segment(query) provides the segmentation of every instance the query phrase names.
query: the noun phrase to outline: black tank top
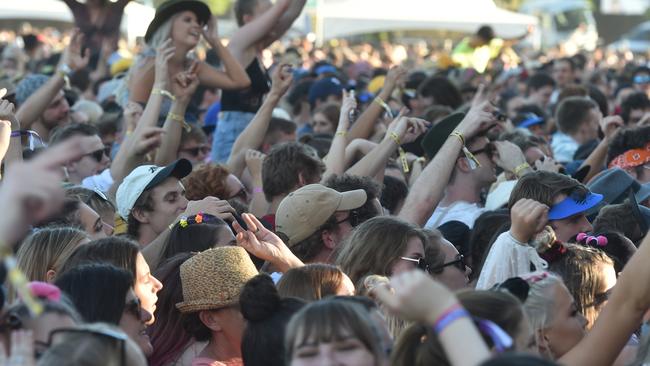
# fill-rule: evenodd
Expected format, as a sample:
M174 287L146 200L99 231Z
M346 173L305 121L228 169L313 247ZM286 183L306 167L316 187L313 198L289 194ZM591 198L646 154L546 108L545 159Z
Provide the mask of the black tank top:
M221 111L238 111L256 113L262 104L264 95L270 91L271 82L265 69L261 66L257 57L247 66L246 71L251 81L251 85L247 89L241 90L224 90L222 94L221 106Z

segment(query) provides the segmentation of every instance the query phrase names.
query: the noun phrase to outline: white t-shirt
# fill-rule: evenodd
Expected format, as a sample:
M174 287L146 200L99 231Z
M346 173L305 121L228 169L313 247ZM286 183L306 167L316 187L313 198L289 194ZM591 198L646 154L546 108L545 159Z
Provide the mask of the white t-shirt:
M471 203L463 201L457 201L446 207L438 206L433 213L425 225L425 228L434 229L450 221L459 221L467 225L471 229L473 226L475 221L486 209L481 207L476 203Z

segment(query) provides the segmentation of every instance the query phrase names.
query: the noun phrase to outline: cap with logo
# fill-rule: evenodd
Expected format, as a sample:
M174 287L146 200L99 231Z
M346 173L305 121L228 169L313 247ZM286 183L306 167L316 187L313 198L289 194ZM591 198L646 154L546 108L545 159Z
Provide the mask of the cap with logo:
M291 193L283 199L278 208L276 215L276 231L285 234L289 239L288 246L292 246L307 238L319 229L335 212L352 210L361 207L367 200L366 192L362 189L345 192L340 192L319 184L312 184L303 187Z
M157 186L169 177L174 177L180 180L191 173L192 169L192 165L190 161L185 159L180 159L164 167L152 165L142 165L133 170L123 181L118 188L116 194L116 201L118 214L126 221L137 200L143 192Z

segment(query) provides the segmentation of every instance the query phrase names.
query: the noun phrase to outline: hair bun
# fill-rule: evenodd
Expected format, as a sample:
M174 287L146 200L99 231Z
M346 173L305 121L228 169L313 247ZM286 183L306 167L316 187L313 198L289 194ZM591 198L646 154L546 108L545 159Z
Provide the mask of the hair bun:
M265 320L274 314L281 305L281 299L271 277L266 274L259 274L248 281L245 285L240 295L240 304L241 312L245 319L252 322L257 322Z

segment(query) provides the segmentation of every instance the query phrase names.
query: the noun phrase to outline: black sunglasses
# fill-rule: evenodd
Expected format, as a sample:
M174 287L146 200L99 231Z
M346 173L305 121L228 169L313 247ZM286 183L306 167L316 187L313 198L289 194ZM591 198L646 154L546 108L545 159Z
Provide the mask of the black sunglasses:
M491 143L486 144L483 148L470 152L475 156L482 153L486 153L486 155L490 158L491 158L495 155L496 149L496 147Z
M183 149L179 151L185 152L194 157L198 156L200 152L207 155L210 151L210 148L206 146L201 146L199 147Z
M425 259L421 257L417 258L404 257L400 257L401 260L403 260L416 263L416 267L421 270L426 272L430 272L430 269L428 264Z
M339 221L335 222L335 225L338 225L347 221L349 221L349 222L352 227L356 227L360 224L359 220L359 216L358 212L354 211L350 211L348 217Z
M105 147L105 148L94 151L86 155L90 156L94 159L99 163L103 160L104 156L109 157L110 155L111 148L109 147Z
M438 273L443 271L445 267L452 266L453 266L460 270L461 272L465 272L467 267L464 260L464 256L460 254L458 254L453 261L448 262L436 267L430 269L431 272Z

